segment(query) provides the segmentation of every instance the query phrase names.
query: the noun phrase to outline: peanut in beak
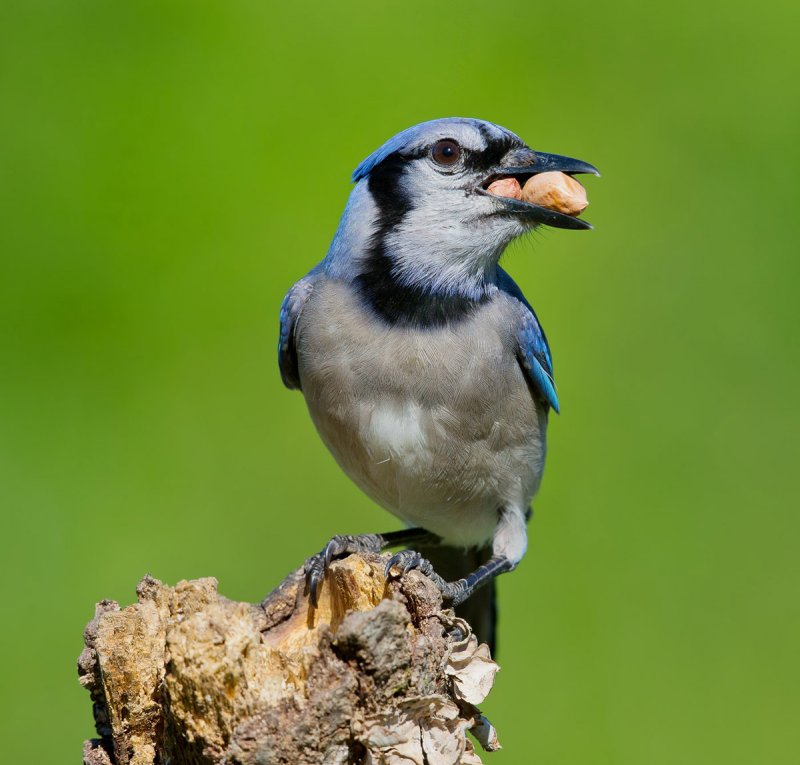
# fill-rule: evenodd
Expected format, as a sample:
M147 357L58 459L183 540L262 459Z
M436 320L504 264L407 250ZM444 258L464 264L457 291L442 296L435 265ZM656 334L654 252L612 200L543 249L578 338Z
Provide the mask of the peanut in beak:
M546 172L531 176L522 188L514 177L499 179L490 184L486 191L497 196L517 199L568 215L577 216L589 205L584 187L572 177L560 172Z

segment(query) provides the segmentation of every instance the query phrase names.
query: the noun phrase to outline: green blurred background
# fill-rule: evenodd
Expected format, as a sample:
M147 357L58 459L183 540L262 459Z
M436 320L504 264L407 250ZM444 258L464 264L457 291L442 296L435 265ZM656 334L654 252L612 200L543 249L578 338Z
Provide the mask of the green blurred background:
M301 396L281 388L275 357L278 306L286 289L324 255L349 192L349 173L363 157L401 128L438 116L478 116L506 125L538 148L588 159L604 174L588 181L594 233L546 231L513 246L504 262L533 302L553 344L563 414L551 422L549 464L524 565L501 582L501 673L486 708L505 748L486 762L632 765L785 764L800 762L800 645L798 455L798 166L800 139L798 5L790 2L548 3L517 2L271 4L254 0L125 2L3 0L0 10L0 515L3 541L0 719L4 763L78 763L81 741L93 733L89 697L79 688L75 668L83 628L99 598L132 602L136 582L146 571L166 581L214 574L229 597L256 600L334 533L384 530L398 525L348 483L314 433Z

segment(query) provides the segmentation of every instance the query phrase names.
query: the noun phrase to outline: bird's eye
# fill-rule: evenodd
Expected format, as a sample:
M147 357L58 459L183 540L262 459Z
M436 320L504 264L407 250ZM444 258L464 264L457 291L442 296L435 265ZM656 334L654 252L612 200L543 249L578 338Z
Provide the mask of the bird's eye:
M445 166L452 166L461 158L461 148L456 141L449 139L444 139L439 141L432 147L431 154L432 158L437 164Z

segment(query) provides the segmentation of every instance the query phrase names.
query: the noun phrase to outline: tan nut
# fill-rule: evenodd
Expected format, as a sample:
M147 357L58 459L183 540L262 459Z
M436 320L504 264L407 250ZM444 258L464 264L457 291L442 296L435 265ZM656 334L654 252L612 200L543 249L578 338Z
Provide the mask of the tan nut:
M509 177L499 179L495 181L488 186L487 191L492 194L498 196L517 199L521 199L522 190L519 183L516 178Z
M568 215L577 216L588 206L586 191L580 183L570 176L560 172L546 172L531 176L522 189L522 199L527 202Z

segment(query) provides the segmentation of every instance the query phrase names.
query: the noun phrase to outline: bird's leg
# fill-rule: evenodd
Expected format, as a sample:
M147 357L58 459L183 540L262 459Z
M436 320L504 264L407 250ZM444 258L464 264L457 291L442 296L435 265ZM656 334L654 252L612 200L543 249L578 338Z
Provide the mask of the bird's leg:
M404 550L394 555L387 564L385 571L387 577L395 566L405 574L412 569L417 569L430 579L442 593L443 599L456 606L465 601L477 589L499 574L512 571L523 557L527 547L526 523L531 510L524 512L514 507L501 509L498 514L498 521L493 540L493 553L489 560L465 577L452 582L447 581L435 571L432 564L419 553L413 550Z
M435 582L441 591L444 599L450 601L453 606L457 606L471 596L475 590L487 583L497 575L513 570L516 565L504 556L493 555L488 561L466 577L453 582L444 582L440 584Z
M411 528L380 534L354 535L337 535L331 539L321 552L306 561L305 572L308 592L312 605L316 607L320 588L327 570L333 559L353 553L364 552L378 553L388 547L418 542L425 544L435 544L440 541L439 537L421 528Z

